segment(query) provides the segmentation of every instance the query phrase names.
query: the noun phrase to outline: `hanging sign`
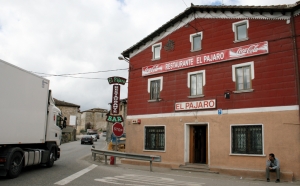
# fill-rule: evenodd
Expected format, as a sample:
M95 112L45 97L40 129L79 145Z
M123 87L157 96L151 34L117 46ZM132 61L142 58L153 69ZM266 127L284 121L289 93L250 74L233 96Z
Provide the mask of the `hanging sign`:
M125 78L114 76L116 77L109 77L108 79L108 83L111 84L120 84L125 85L126 81L126 79Z
M174 71L199 66L206 65L214 63L222 62L236 59L265 54L269 53L268 52L268 43L269 42L265 41L263 42L257 43L223 50L199 55L181 59L176 60L164 63L147 66L142 68L142 76L146 76L156 74L162 73L170 71Z
M117 122L123 122L124 121L122 115L108 115L106 119L106 121L114 123Z
M119 113L119 109L120 95L120 85L113 85L112 100L111 108L112 114L117 114Z

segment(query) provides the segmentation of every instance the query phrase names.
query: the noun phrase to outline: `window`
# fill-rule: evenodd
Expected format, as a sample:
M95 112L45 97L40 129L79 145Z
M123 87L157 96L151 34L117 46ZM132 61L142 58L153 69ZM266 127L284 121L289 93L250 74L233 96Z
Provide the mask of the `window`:
M188 82L188 88L190 88L190 97L196 97L203 96L203 88L205 84L206 79L205 76L205 70L200 71L192 72L188 73L188 78L187 76Z
M192 53L194 51L197 51L202 49L202 44L201 46L203 36L203 32L197 32L199 33L192 34L190 35L191 49Z
M253 91L252 86L252 79L254 79L254 63L252 62L248 62L246 63L234 65L232 67L232 79L235 83L236 81L236 90L242 92L249 91Z
M151 80L150 89L150 100L158 99L159 98L160 88L160 80L153 80L152 82Z
M263 142L262 129L262 125L240 125L238 126L231 126L231 135L232 139L231 151L232 153L241 154L253 154L262 155L263 153Z
M74 115L70 115L70 118L69 125L76 126L76 116Z
M163 77L155 77L157 78L152 78L148 79L148 93L150 93L150 100L160 101L160 92L162 91L163 83Z
M238 42L248 40L248 35L249 21L247 20L242 20L244 21L240 21L232 24L233 28L233 31L235 35L235 41L233 42Z
M59 128L61 125L61 117L58 115L56 115L56 124Z
M164 151L165 149L165 127L163 126L154 126L156 127L150 126L146 126L145 129L145 150L160 150Z
M160 55L161 57L160 53L162 45L162 43L159 43L152 45L152 54L153 52L152 60L156 60L160 59Z

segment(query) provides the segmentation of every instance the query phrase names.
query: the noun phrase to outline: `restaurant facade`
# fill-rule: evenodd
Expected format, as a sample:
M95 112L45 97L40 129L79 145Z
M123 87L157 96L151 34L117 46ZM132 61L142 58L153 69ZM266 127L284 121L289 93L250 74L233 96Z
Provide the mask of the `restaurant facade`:
M300 24L300 2L290 5L258 6L199 6L193 5L166 23L130 48L122 52L122 56L130 60L126 128L126 152L144 154L161 155L162 162L153 165L173 168L188 164L204 164L212 171L240 176L257 177L264 177L265 165L269 153L274 153L281 163L282 179L291 180L300 180L300 131L299 110L300 98L299 94ZM136 161L126 160L126 163L136 163Z

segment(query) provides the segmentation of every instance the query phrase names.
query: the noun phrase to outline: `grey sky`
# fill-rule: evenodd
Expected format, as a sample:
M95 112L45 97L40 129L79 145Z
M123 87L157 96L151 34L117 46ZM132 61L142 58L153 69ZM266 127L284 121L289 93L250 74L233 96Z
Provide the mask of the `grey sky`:
M111 70L128 68L128 63L117 60L121 52L127 49L148 35L162 25L186 9L192 2L196 5L204 5L219 4L223 1L180 0L64 0L0 0L0 59L18 66L29 71L50 74L70 74ZM115 71L87 74L73 75L78 78L49 76L45 77L50 80L50 87L55 98L80 105L81 111L97 107L109 109L108 104L111 100L112 86L108 84L106 78L114 76L128 77L128 70ZM291 0L269 0L263 1L259 0L245 1L232 1L224 0L223 5L265 5L292 4L296 2ZM127 98L127 85L122 85L121 90L121 98ZM96 78L101 79L83 79L77 77Z

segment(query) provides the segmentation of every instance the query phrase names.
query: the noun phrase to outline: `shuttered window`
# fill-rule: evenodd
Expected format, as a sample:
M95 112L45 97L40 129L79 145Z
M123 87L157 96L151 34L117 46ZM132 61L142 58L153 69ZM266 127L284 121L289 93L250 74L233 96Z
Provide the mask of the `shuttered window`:
M145 127L145 150L165 150L165 127L163 126L158 126L152 127L153 126L149 127Z
M247 125L243 126L232 126L232 153L243 154L259 154L259 155L263 154L263 150L262 131L262 125Z

